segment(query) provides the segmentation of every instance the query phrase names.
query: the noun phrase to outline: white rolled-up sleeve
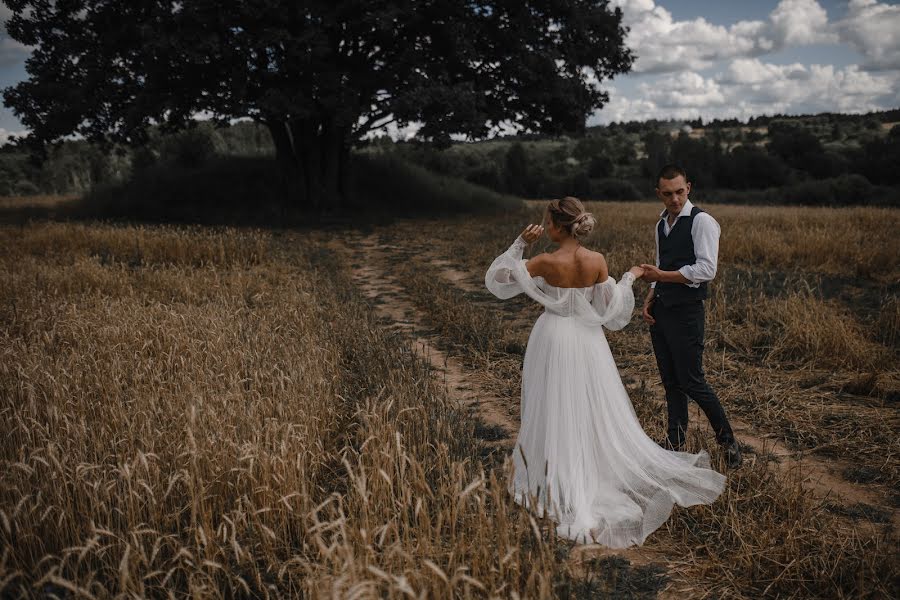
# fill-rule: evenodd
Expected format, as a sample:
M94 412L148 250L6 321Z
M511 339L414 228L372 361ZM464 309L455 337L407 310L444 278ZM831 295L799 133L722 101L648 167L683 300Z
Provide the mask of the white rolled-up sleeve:
M654 227L655 244L656 248L655 265L658 269L660 265L659 242L659 223L658 221ZM650 288L656 288L656 283L655 281L650 284Z
M684 266L679 269L680 273L691 282L690 287L698 287L701 283L711 281L717 273L717 262L720 232L720 226L712 216L704 212L700 212L693 219L691 235L692 235L696 260L694 264Z

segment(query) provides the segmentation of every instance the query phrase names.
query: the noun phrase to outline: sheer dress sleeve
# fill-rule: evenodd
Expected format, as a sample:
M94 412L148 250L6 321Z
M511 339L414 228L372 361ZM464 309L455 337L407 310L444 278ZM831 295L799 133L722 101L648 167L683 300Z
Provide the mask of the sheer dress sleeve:
M610 276L604 282L595 284L591 304L598 315L605 320L604 325L609 330L619 330L623 328L630 322L635 306L635 300L632 286L635 279L631 271L626 271L618 282Z
M506 299L516 296L525 290L520 282L522 269L528 274L525 265L527 260L522 258L523 251L527 244L520 235L507 250L495 259L488 269L485 278L486 287L496 296L501 299ZM519 275L517 280L515 273Z

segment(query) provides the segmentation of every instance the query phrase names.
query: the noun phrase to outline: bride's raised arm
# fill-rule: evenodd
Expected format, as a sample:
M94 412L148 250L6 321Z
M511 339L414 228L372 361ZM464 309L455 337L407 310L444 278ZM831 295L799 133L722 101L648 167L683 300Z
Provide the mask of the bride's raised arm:
M508 249L494 260L488 269L485 276L485 285L494 295L501 299L507 299L523 292L524 288L520 282L523 277L528 277L528 272L522 255L527 245L539 237L543 231L543 227L536 225L529 225L516 239ZM515 276L518 272L519 280Z

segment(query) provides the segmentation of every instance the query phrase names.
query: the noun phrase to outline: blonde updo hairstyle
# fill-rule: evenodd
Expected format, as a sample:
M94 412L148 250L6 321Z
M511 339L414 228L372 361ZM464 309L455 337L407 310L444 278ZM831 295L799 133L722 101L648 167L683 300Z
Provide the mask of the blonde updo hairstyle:
M595 219L592 214L586 211L581 201L574 197L568 196L563 198L550 201L547 211L553 223L556 227L564 230L577 239L588 235L593 229L596 223Z

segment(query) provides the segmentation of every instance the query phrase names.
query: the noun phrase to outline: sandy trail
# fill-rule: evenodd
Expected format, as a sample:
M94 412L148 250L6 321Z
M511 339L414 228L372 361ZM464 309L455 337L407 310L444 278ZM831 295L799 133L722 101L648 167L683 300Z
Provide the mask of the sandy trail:
M459 359L449 355L438 347L434 335L428 334L425 319L403 288L381 265L390 260L393 247L380 244L375 234L350 240L346 247L352 258L352 278L364 295L372 301L376 313L387 322L389 328L399 329L405 334L414 352L426 360L440 373L451 396L480 421L480 431L490 435L483 435L480 440L489 445L499 445L511 448L518 428L518 420L510 415L510 407L504 400L485 391L474 374L467 371Z
M475 373L466 369L461 360L440 350L437 335L428 332L425 316L402 286L390 273L385 265L397 258L398 246L381 243L376 233L366 235L354 235L338 243L351 260L353 279L365 296L371 300L375 311L389 327L402 331L414 351L441 373L451 397L459 401L480 424L476 432L485 449L492 452L507 453L512 450L519 424L517 399L501 398L489 392ZM816 457L791 451L781 443L777 435L763 431L732 415L730 419L738 440L751 452L745 452L745 461L771 459L770 464L783 471L799 469L805 487L818 496L849 507L860 503L872 505L892 512L894 530L899 524L897 511L893 511L878 492L869 487L847 481L838 474L851 463L822 460ZM606 556L624 557L634 565L661 565L667 571L678 563L680 557L667 555L665 551L646 547L639 547L622 550L593 545L574 546L569 558L576 573L588 560ZM482 291L483 285L475 275L455 267L453 263L433 252L416 255L418 260L425 260L445 279L466 292ZM694 427L709 427L704 415L695 404L691 403L691 421ZM853 522L853 527L877 529L878 525L862 520ZM648 386L651 395L662 397L661 385ZM659 597L664 598L670 595L664 590Z
M751 453L745 453L745 460L753 461L765 456L771 457L779 470L785 471L794 469L799 470L804 485L818 496L849 506L861 503L873 505L891 511L895 530L900 530L900 511L892 510L883 495L874 487L848 481L839 474L855 464L851 462L834 459L823 459L806 452L790 450L776 434L765 431L738 417L729 414L729 419L740 443L753 449ZM483 286L474 275L454 267L452 262L431 252L423 255L445 279L467 292L482 291ZM695 403L690 403L691 421L695 426L709 427L704 414ZM654 388L651 384L650 392L660 398L664 395L660 384L656 383Z
M397 281L383 267L384 261L390 260L393 246L381 244L376 234L348 239L344 249L351 259L351 275L364 296L372 300L374 311L387 322L387 327L403 331L413 351L426 360L442 375L450 396L460 402L481 424L475 433L486 450L505 454L512 451L519 425L517 402L491 394L481 383L476 374L466 368L458 358L449 355L438 347L435 335L426 333L425 318ZM576 567L587 560L605 556L617 556L626 558L634 565L665 564L669 561L662 551L645 547L612 550L598 545L575 546L569 557ZM452 268L447 261L428 255L432 265L438 267L442 276L465 291L475 291L478 287L467 273Z

